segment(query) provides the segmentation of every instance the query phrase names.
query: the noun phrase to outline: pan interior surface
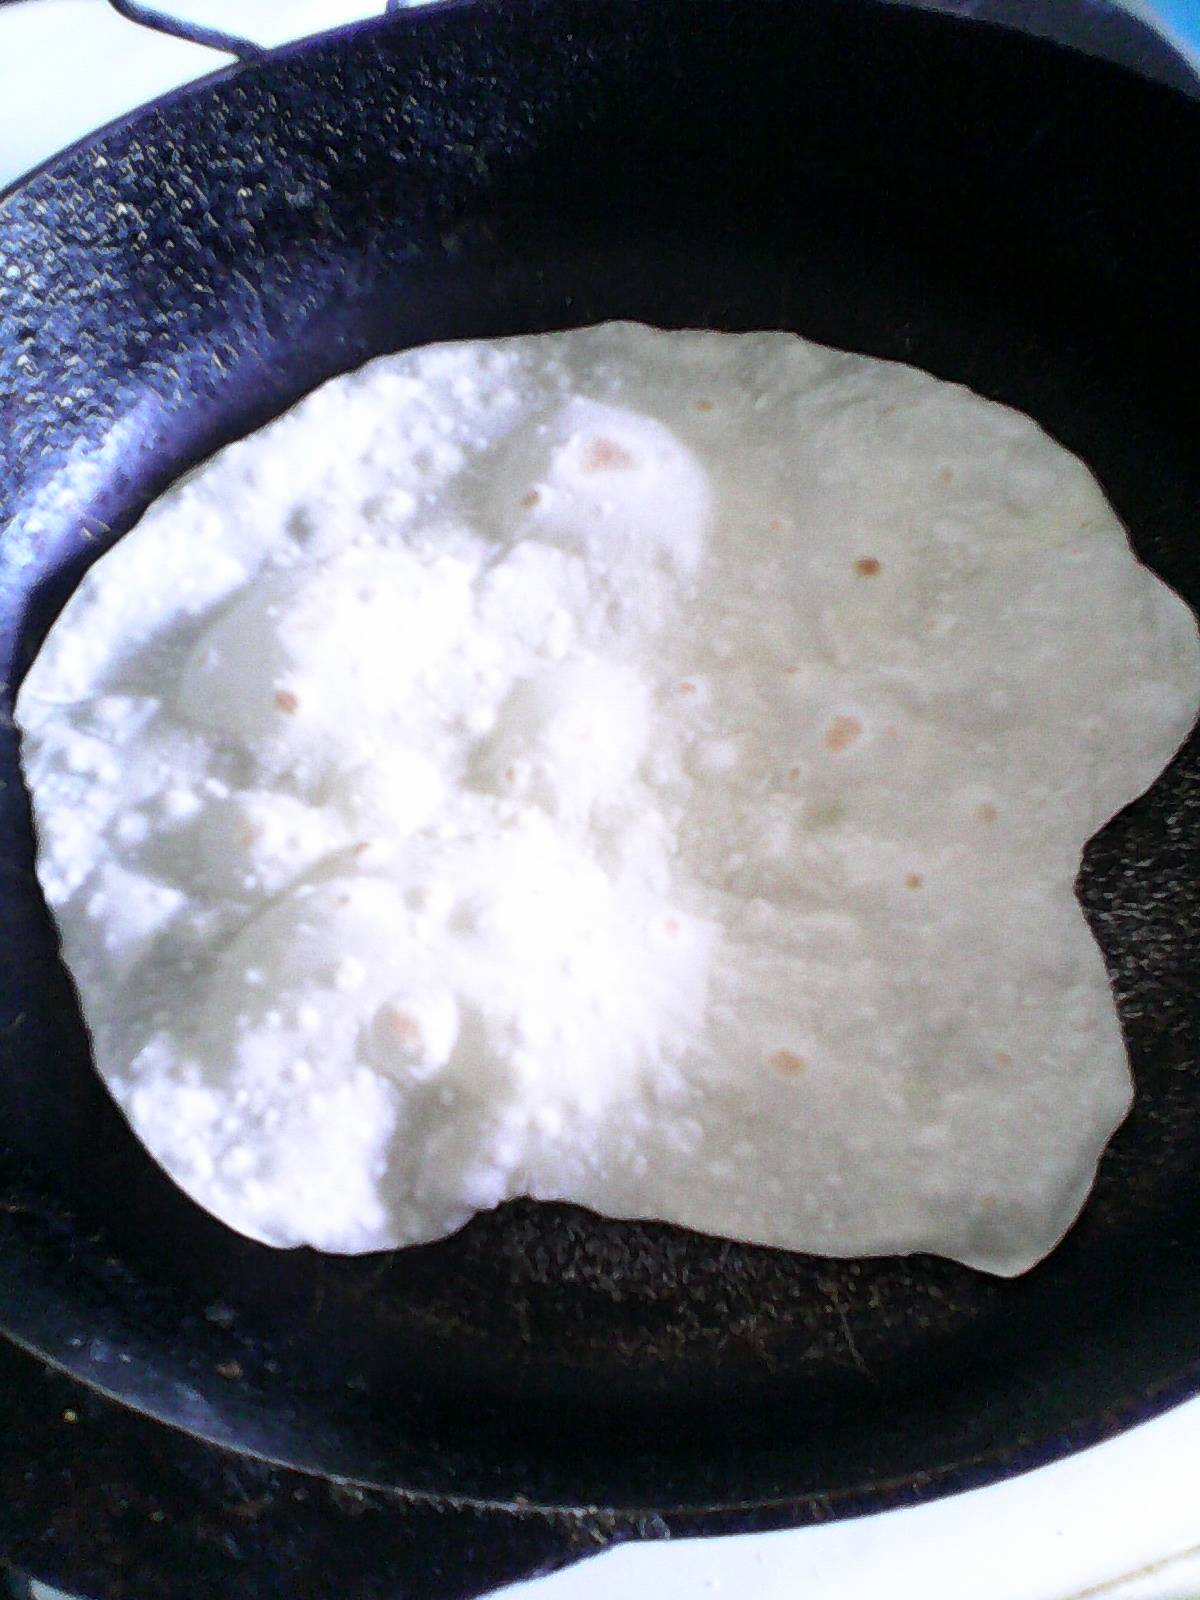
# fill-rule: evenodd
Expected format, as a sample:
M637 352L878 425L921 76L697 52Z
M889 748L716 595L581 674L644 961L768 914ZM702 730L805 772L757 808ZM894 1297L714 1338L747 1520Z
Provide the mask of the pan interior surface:
M466 6L360 29L200 87L64 157L0 203L0 633L6 701L80 573L174 476L331 376L381 352L435 339L529 332L626 317L674 327L789 328L829 344L911 362L1027 412L1090 465L1154 571L1198 606L1200 306L1191 280L1200 251L1200 106L1116 69L1005 33L859 0L693 6L537 0L522 10ZM1200 1067L1196 1046L1200 956L1200 752L1194 735L1163 778L1089 845L1078 891L1109 964L1137 1084L1136 1109L1109 1149L1082 1220L1050 1259L1011 1283L923 1257L848 1262L809 1258L518 1201L435 1246L356 1259L273 1251L233 1235L184 1199L141 1149L100 1086L34 876L28 811L7 716L0 731L0 1139L0 1319L16 1339L148 1413L231 1447L347 1478L484 1500L703 1510L776 1504L787 1521L870 1507L986 1477L1103 1434L1190 1388L1200 1289Z

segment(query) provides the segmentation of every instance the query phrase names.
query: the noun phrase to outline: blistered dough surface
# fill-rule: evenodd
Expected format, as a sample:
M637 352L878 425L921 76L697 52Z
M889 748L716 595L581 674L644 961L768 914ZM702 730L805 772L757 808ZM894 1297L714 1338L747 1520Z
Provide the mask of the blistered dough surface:
M236 1229L266 1242L356 1252L436 1238L504 1198L528 1193L800 1250L841 1255L929 1250L1004 1274L1024 1270L1055 1244L1083 1202L1100 1150L1129 1105L1129 1075L1105 971L1071 889L1084 840L1155 777L1192 724L1200 681L1196 625L1184 605L1142 566L1089 472L1026 418L909 368L831 351L783 334L674 333L616 323L563 334L415 350L334 381L170 491L86 577L32 668L17 703L45 885L103 1073L142 1140L185 1190Z

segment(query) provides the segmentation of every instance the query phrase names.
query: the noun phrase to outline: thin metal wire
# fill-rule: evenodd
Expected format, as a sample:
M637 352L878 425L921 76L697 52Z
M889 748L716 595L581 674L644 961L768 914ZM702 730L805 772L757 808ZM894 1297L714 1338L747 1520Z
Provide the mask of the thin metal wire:
M122 17L143 27L236 56L244 62L262 60L270 53L266 48L244 38L165 14L139 0L108 0L108 4Z

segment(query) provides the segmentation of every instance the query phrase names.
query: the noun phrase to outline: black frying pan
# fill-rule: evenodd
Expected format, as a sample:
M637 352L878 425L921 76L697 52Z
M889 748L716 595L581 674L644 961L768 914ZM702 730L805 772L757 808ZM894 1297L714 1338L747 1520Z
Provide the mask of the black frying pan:
M546 329L618 316L722 328L787 327L835 344L912 361L1028 411L1095 468L1146 560L1195 605L1200 591L1200 104L1134 73L1023 36L864 0L529 0L397 17L298 48L177 95L50 164L0 204L0 642L5 700L81 571L180 470L366 356L431 339ZM1089 846L1079 891L1110 965L1139 1089L1080 1223L1045 1263L1010 1283L927 1257L840 1262L734 1245L663 1226L611 1223L570 1207L512 1203L435 1246L357 1259L272 1251L235 1236L186 1201L142 1152L90 1070L85 1036L34 879L28 813L8 724L0 732L0 1324L0 1546L16 1564L94 1595L460 1597L627 1537L774 1527L885 1508L1009 1474L1116 1431L1200 1388L1200 743Z

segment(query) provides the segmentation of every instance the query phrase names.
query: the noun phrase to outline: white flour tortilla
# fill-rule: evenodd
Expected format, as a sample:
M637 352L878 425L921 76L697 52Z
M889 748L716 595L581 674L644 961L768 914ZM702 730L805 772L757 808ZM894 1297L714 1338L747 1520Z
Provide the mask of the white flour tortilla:
M378 361L327 386L172 490L84 580L29 674L17 704L47 891L104 1076L145 1144L189 1194L233 1227L265 1242L355 1253L436 1238L510 1195L531 1194L815 1253L936 1252L1000 1274L1022 1272L1052 1247L1079 1211L1104 1144L1129 1107L1130 1080L1104 967L1071 890L1084 840L1156 777L1197 711L1200 658L1193 616L1134 556L1090 473L1026 418L909 368L820 348L785 334L670 333L616 324L543 337L429 348Z

